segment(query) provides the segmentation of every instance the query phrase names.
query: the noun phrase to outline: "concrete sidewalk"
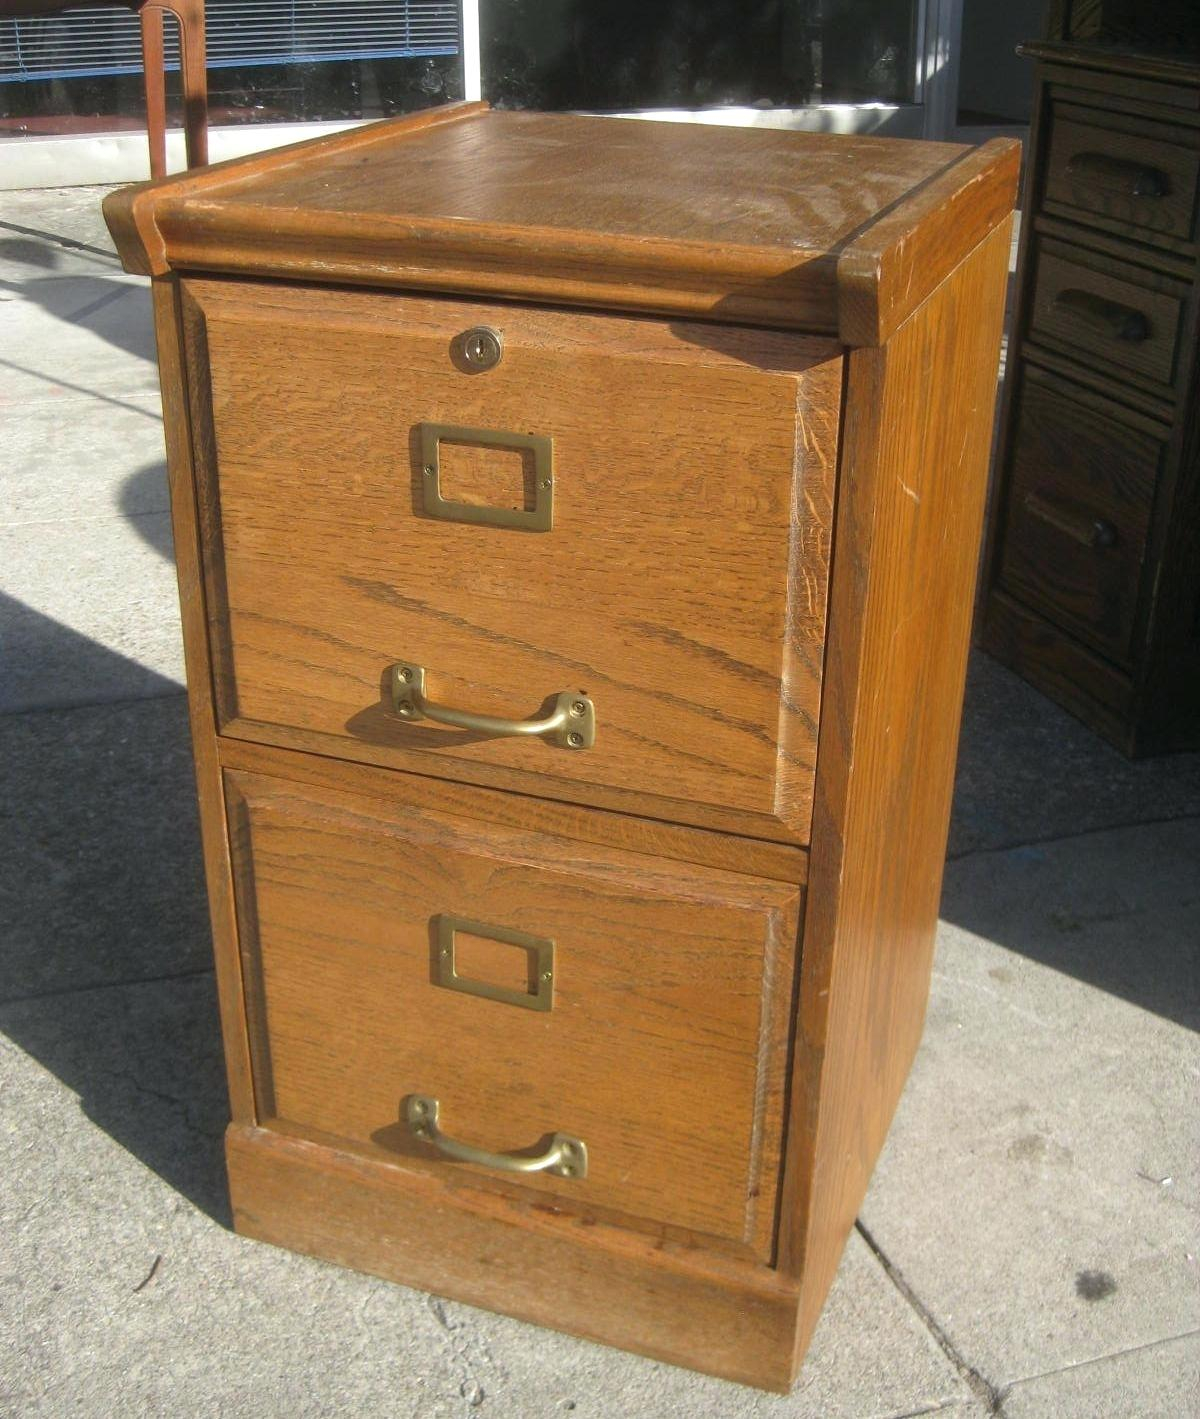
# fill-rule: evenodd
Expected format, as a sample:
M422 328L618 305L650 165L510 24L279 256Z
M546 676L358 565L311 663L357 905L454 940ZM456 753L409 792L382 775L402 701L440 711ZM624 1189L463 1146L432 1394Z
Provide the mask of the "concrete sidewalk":
M925 1042L797 1389L784 1400L520 1324L239 1239L229 1231L221 1152L225 1102L193 798L149 304L144 282L121 274L99 215L99 189L0 193L0 981L0 1085L4 1093L0 1204L0 1413L13 1415L372 1416L619 1419L664 1415L845 1419L923 1414L1185 1419L1200 1412L1200 1112L1200 755L1129 764L1006 672L981 657L972 667L937 962Z

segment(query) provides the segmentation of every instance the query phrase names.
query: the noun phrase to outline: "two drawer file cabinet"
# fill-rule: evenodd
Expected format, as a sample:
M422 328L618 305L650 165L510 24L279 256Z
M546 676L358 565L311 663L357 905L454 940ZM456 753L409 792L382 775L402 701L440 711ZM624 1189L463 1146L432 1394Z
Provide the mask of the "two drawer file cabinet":
M192 720L232 1112L226 1150L237 1230L386 1277L726 1377L784 1391L796 1374L921 1034L940 888L994 398L1018 151L525 113L461 104L112 194L105 210L127 268L152 275Z

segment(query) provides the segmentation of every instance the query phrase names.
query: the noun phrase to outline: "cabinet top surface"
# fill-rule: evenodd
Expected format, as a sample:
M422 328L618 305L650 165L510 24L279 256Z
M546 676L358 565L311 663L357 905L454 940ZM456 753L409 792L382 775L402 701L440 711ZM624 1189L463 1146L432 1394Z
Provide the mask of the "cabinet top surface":
M647 239L829 252L926 179L949 168L968 150L956 145L662 122L586 118L573 115L491 111L460 122L436 124L417 131L324 156L318 148L287 166L269 167L219 185L211 194L218 201L282 212L298 209L373 220L417 219L610 235Z
M1018 146L1002 139L978 149L952 144L558 114L499 112L464 103L124 190L108 200L106 212L127 266L140 270L203 269L389 285L443 285L446 289L746 319L823 331L839 329L847 286L879 286L887 256L927 230L961 259L1011 208Z

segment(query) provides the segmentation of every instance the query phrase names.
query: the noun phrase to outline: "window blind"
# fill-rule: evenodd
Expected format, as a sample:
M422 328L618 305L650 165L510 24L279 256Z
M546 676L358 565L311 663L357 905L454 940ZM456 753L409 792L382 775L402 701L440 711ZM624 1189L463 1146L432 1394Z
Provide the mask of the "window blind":
M206 7L207 65L212 68L321 62L350 59L419 57L456 54L460 45L458 0L208 0ZM133 11L120 7L70 11L51 17L0 20L0 82L116 75L142 72L140 26ZM179 68L177 29L170 21L164 26L168 68Z

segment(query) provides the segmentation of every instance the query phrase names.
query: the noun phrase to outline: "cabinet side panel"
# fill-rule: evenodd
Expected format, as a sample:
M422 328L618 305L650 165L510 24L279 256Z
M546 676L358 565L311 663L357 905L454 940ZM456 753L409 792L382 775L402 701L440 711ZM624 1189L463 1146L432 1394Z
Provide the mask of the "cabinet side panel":
M882 348L850 354L830 611L830 636L819 750L808 913L805 928L780 1256L782 1269L803 1275L797 1361L803 1354L863 1195L920 1037L930 974L951 798L992 422L1010 235L1006 219Z
M249 1053L242 1002L242 986L221 773L217 755L207 623L201 563L201 538L196 495L185 370L182 355L177 281L170 276L152 280L155 328L161 381L173 534L184 644L189 711L198 794L201 834L215 954L217 986L232 1115L236 1122L252 1122L255 1117Z
M1184 386L1191 391L1189 403L1176 417L1168 479L1159 495L1156 532L1150 553L1153 582L1153 605L1146 666L1136 708L1136 721L1128 734L1134 754L1200 748L1200 311L1195 311L1189 339L1189 375Z

